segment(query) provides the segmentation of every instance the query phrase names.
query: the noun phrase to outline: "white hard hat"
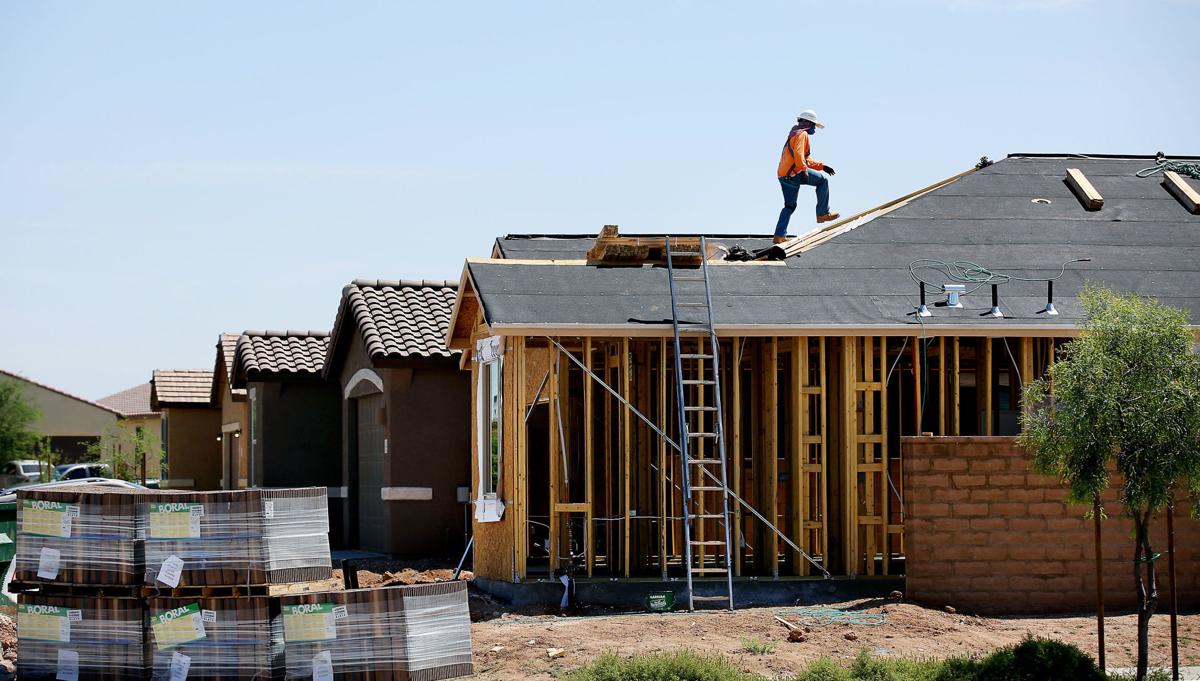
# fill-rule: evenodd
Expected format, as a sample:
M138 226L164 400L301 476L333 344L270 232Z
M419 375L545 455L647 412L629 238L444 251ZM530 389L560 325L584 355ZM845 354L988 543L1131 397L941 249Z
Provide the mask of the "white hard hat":
M825 127L819 120L815 111L811 109L807 109L802 111L798 114L797 118L809 121L815 124L816 127L821 128Z

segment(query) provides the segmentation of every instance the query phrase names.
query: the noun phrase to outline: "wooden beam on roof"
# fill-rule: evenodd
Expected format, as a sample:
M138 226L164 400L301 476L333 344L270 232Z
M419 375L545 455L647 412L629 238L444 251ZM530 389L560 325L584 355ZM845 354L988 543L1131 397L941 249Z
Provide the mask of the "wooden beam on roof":
M1079 199L1086 210L1095 211L1102 209L1104 201L1103 197L1095 188L1082 171L1076 168L1068 168L1065 181Z
M1173 171L1165 171L1162 184L1191 214L1200 214L1200 193L1194 189L1177 173Z

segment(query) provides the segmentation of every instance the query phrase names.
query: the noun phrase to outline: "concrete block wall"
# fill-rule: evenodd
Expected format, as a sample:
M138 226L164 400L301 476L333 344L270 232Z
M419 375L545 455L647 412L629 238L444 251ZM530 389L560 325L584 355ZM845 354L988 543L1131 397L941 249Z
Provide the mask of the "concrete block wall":
M1065 503L1066 489L1057 481L1031 472L1031 457L1010 437L904 437L902 443L907 597L934 606L952 605L960 611L990 613L1093 612L1097 603L1093 520L1084 517L1089 507ZM1108 519L1103 522L1105 609L1132 609L1136 604L1131 520L1121 516L1115 492L1104 497ZM1187 503L1180 503L1175 513L1177 586L1181 610L1200 608L1200 523L1189 518ZM1164 515L1155 519L1152 529L1152 548L1164 556L1157 562L1161 614L1168 611L1166 520Z

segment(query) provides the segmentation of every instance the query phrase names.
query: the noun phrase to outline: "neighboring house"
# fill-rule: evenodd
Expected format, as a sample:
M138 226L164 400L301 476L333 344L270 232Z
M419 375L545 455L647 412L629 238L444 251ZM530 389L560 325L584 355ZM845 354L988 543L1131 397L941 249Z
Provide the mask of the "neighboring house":
M341 457L344 485L348 486L348 512L343 520L349 543L363 549L401 555L451 555L465 545L465 493L469 478L469 377L459 370L460 352L447 350L444 341L456 290L454 282L357 280L344 288L333 329L323 375L336 385L343 402Z
M219 406L221 414L220 434L221 438L221 478L220 485L222 489L241 489L250 486L249 446L244 432L248 430L249 408L246 389L233 387L231 379L237 344L241 333L222 333L218 340L213 372L212 404Z
M202 490L220 489L222 454L221 409L213 405L213 372L205 369L162 369L154 371L151 383L151 407L161 413L162 439L167 472L162 487Z
M10 380L22 385L27 399L39 412L38 418L31 427L34 431L48 438L51 449L61 454L62 461L68 463L83 460L89 446L98 442L105 433L113 431L118 425L121 415L117 410L11 372L0 370L0 380Z
M330 488L330 523L334 545L342 545L344 508L347 491L342 479L342 416L341 393L338 386L322 377L329 339L328 332L306 331L246 331L239 339L233 364L233 386L247 395L249 413L247 432L243 438L248 442L250 483L254 486L277 487L323 486Z
M1058 347L1079 334L1083 314L1077 297L1085 281L1150 296L1186 310L1200 327L1200 210L1176 182L1200 189L1197 180L1136 176L1153 158L1018 155L962 174L850 220L823 226L783 246L783 261L710 261L711 305L719 359L728 488L747 502L722 510L723 489L700 472L716 456L710 348L689 335L678 358L690 383L678 387L668 270L633 260L616 267L588 264L608 247L592 236L513 236L497 239L491 258L467 260L447 345L465 352L474 390L472 484L476 584L512 596L524 580L552 580L563 572L580 576L582 601L614 578L638 578L646 590L680 589L689 559L699 594L722 594L727 571L735 575L735 604L755 599L776 580L853 576L859 588L891 589L903 577L910 597L982 610L1067 610L1089 607L1095 594L1092 533L1083 508L1066 506L1063 486L1030 472L1030 459L1015 443L1023 385L1045 375ZM1105 533L1105 584L1113 607L1131 606L1129 524L1110 504ZM1180 605L1200 606L1200 525L1179 523ZM681 324L703 331L708 321L699 262L677 276ZM692 449L688 462L680 462L677 394L685 395ZM771 248L770 238L712 235L710 240L754 252ZM663 247L662 234L614 241L628 255ZM974 278L958 308L941 289ZM1084 186L1074 191L1068 178L1083 173L1103 199L1102 207ZM914 314L921 298L915 278L926 280L929 316ZM684 500L683 467L703 482ZM682 504L698 517L686 545ZM1046 306L1053 279L1053 312Z
M117 456L132 463L137 470L141 471L144 464L145 478L150 479L159 479L162 450L162 435L161 414L151 407L152 384L147 382L97 400L97 404L116 410L120 415L118 431L113 439L113 445L117 450Z

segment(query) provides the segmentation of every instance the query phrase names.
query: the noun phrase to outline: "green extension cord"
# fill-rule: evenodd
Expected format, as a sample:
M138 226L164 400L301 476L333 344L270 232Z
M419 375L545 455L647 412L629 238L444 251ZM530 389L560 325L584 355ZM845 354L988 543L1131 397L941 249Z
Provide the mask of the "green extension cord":
M1160 172L1171 171L1197 179L1200 179L1200 163L1162 160L1155 166L1146 168L1137 172L1136 176L1140 178L1146 178Z
M836 624L845 624L863 626L880 626L886 623L886 613L868 613L842 610L837 608L809 607L802 607L778 611L779 616L790 617L791 623L800 626L820 627Z

